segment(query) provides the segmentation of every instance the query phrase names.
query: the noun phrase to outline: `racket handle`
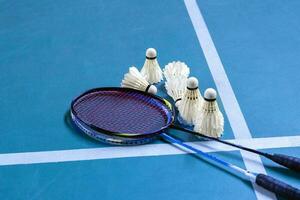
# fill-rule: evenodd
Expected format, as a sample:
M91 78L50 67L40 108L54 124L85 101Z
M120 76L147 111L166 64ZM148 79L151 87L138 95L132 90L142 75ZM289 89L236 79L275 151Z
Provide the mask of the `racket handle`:
M258 174L256 177L256 184L276 194L286 198L290 200L299 200L300 198L300 190L289 185L285 183L267 175L263 174Z
M266 157L275 162L290 169L297 171L300 171L300 159L296 157L289 156L281 154L267 154Z

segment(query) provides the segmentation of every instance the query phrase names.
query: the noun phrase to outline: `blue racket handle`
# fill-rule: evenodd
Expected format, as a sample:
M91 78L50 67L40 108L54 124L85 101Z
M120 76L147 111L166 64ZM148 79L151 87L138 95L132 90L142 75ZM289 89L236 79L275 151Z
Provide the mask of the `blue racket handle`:
M296 157L289 156L281 154L267 154L266 157L279 164L288 168L296 171L300 171L300 159Z
M264 174L258 174L256 178L256 184L274 193L283 197L285 197L290 200L300 200L300 190L289 185L283 182Z

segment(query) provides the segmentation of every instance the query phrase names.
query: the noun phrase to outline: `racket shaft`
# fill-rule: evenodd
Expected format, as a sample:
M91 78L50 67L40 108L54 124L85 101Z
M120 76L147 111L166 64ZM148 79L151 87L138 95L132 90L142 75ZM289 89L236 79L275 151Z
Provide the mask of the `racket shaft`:
M278 154L270 154L260 151L243 146L226 141L216 138L204 135L188 129L186 129L176 125L172 125L171 127L176 129L190 133L196 136L199 136L206 139L211 140L225 144L231 146L250 152L263 156L275 162L280 165L298 172L300 171L300 158L290 156L286 155Z
M183 147L208 159L216 162L221 165L231 169L239 173L242 173L253 181L255 181L255 175L250 172L232 164L220 159L219 158L206 153L187 144L178 139L176 139L167 134L163 133L160 136L164 139L170 143L180 145L178 146Z
M244 169L220 159L219 158L206 153L187 144L182 142L182 141L174 138L162 132L161 137L170 143L175 144L176 144L189 150L203 157L218 163L219 164L235 171L243 174L249 178L251 182L255 182L256 183L267 190L268 190L276 194L289 199L296 200L300 199L300 190L296 188L274 178L263 174L259 174L257 175Z

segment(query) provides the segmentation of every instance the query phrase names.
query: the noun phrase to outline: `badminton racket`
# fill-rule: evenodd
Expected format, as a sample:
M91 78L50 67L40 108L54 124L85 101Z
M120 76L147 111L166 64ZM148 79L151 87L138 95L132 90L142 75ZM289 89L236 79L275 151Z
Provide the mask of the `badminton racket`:
M105 128L104 129L98 128L104 126L101 124L95 124L95 122L90 119L83 118L86 123L84 124L89 124L99 132L106 133L101 135L101 137L98 135L92 135L99 138L97 139L103 141L103 137L105 137L107 143L111 143L116 144L120 143L125 142L126 145L134 145L147 143L152 141L154 139L152 137L148 137L143 140L138 139L134 139L135 136L139 137L139 135L144 137L147 136L155 135L164 129L168 127L187 132L200 137L222 143L228 145L250 152L260 155L273 161L280 165L299 172L300 170L300 159L296 157L280 154L272 154L242 146L237 144L226 141L195 132L191 130L183 128L173 123L174 116L174 112L171 108L171 111L166 113L170 116L166 119L172 119L167 124L161 123L161 127L158 126L157 130L152 130L148 133L140 134L136 134L136 130L132 132L128 133L123 131L119 132L116 131L120 131L119 129L110 131ZM75 121L79 120L79 119L75 120L74 116L77 110L81 104L78 104L77 100L81 99L85 99L89 96L92 91L88 91L74 100L72 104L72 117ZM145 111L144 105L137 104L139 112L139 115L135 116L139 120L139 124L152 123L151 120L143 121L148 114L140 111ZM165 100L160 98L156 96L151 96L147 97L154 101L158 99L163 102L169 107L171 107L171 104ZM127 137L127 140L123 140L119 138L115 137L108 137L111 135L116 136ZM96 113L102 116L101 120L105 118L101 113L106 114L106 111L100 111ZM100 89L103 93L105 90L110 91L110 88L105 89L103 88L95 90L100 92ZM93 109L91 110L96 109L92 103L93 102L87 101ZM112 90L116 90L120 91L120 89L112 88ZM115 109L107 107L110 111ZM122 128L127 128L122 123ZM108 102L112 96L108 96ZM82 129L88 129L88 127L82 127ZM121 89L125 91L125 90L130 91L126 89ZM89 112L89 109L84 111ZM87 113L86 116L91 116ZM149 111L147 108L146 110L148 113ZM160 121L157 119L156 123ZM85 108L86 104L83 104ZM134 128L137 125L133 125ZM94 120L94 117L91 118ZM151 115L148 116L151 117Z
M250 181L254 182L268 190L290 199L300 199L300 190L264 174L258 174L250 172L239 167L226 162L216 157L210 155L184 143L163 132L174 122L174 110L169 102L159 97L143 92L126 88L98 88L87 91L72 101L71 108L71 114L72 120L77 127L91 137L106 143L125 145L135 145L148 143L157 137L161 137L172 144L176 144L214 162L243 174L248 177Z

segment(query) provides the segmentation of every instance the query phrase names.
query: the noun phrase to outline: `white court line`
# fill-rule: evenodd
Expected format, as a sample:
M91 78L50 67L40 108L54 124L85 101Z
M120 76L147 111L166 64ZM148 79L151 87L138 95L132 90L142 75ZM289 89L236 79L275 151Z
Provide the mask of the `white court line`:
M191 20L199 42L202 49L210 70L214 80L228 118L235 137L235 138L240 139L248 139L252 138L252 137L238 103L232 88L228 79L222 63L211 37L208 29L198 6L196 0L184 0L187 10ZM259 156L248 152L242 151L242 155L245 165L247 169L254 172L266 174L266 171ZM276 199L276 196L272 193L262 189L263 188L259 187L254 183L253 185L257 199L261 200L264 199ZM253 160L255 160L255 163L251 162L244 157L249 157Z
M108 147L100 148L77 149L71 150L47 151L33 152L0 154L0 166L29 164L46 163L51 163L75 161L95 160L120 158L137 157L153 156L174 155L187 153L169 144L162 143L164 144L151 144L131 147L127 146ZM291 147L300 147L300 136L290 136L286 137L279 137L261 138L237 140L226 140L228 141L245 146L256 149L278 148ZM213 141L202 141L200 142L188 142L186 143L197 148L205 152L228 151L238 150L236 148Z

